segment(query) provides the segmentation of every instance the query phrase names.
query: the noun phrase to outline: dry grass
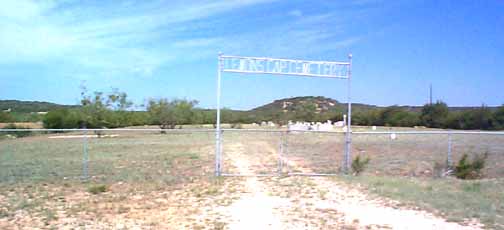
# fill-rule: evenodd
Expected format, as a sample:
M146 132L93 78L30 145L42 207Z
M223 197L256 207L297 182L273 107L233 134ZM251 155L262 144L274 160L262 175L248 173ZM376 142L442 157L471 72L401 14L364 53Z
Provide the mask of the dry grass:
M37 135L23 138L0 140L0 229L6 229L16 225L40 228L59 228L71 226L77 228L119 228L122 224L128 227L179 228L227 228L228 218L217 211L221 208L233 205L245 192L241 178L213 179L214 133L161 134L154 132L118 132L110 131L106 134L118 134L116 138L94 138L88 140L89 166L89 181L82 181L83 139L48 139L51 134ZM399 136L395 141L386 136L360 136L354 135L353 155L362 154L371 158L368 170L358 179L347 180L354 185L358 183L369 192L411 203L421 203L427 209L445 213L446 217L456 221L474 217L499 228L503 217L502 205L498 200L504 200L500 192L503 184L482 182L478 185L450 180L431 180L433 162L445 162L447 149L445 136ZM282 147L279 134L224 132L224 170L231 173L240 171L232 161L238 152L248 158L250 173L277 173L280 147L284 149L284 172L338 172L343 154L344 137L341 133L327 134L290 134ZM309 180L301 178L280 178L264 181L270 195L291 200L295 204L286 211L291 217L304 212L303 221L314 222L312 226L331 226L331 217L342 215L332 210L315 210L307 211L314 201L324 201L331 198L331 190L319 188ZM487 176L496 177L504 175L503 154L504 141L498 137L456 136L454 140L454 161L465 152L490 151L489 164L486 172ZM90 194L87 189L94 184L105 185L107 190L97 195ZM449 198L450 194L467 201L455 204L441 201ZM387 176L417 176L408 184L409 179ZM439 194L439 199L426 199L434 196L433 190ZM372 191L371 187L380 188L380 192ZM408 197L412 191L419 191L412 197ZM453 212L444 211L453 208Z
M219 183L212 182L213 148L209 148L213 140L206 134L187 134L165 135L154 133L123 133L117 138L88 139L89 167L90 180L82 181L83 141L79 139L48 139L48 134L0 141L0 230L16 226L29 226L38 228L50 226L57 228L70 227L116 228L116 224L126 223L130 227L156 225L167 225L192 224L194 216L198 214L200 208L192 206L198 201L207 202L208 198L219 194ZM149 220L142 220L149 212L153 217ZM173 213L167 217L159 218L164 213ZM132 220L141 220L139 223L127 223ZM100 184L105 190L100 189L96 184ZM102 227L95 221L102 221ZM202 190L195 194L196 189Z
M361 176L357 177L343 176L335 178L336 181L343 181L368 193L392 199L401 202L401 205L409 207L420 207L421 209L428 210L451 221L464 223L476 219L482 222L489 229L504 229L504 196L502 192L504 189L504 181L501 179L496 179L472 181L466 181L452 178L446 179L410 178L383 176Z
M43 128L43 124L40 122L16 122L14 123L0 123L0 129L5 127L11 124L13 124L17 126L18 127L28 128L32 129Z

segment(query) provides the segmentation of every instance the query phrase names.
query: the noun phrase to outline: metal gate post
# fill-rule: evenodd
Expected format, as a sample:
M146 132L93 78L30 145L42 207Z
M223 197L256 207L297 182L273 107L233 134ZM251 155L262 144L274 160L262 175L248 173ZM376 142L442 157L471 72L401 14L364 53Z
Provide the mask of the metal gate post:
M220 114L220 110L221 104L220 106L221 88L221 82L222 58L221 60L222 53L219 53L218 59L218 63L217 84L217 105L216 112L217 110L216 119L216 136L215 157L215 175L220 177L221 173L221 125Z
M83 172L82 178L83 180L87 180L89 176L88 167L89 156L88 153L88 144L87 133L88 135L87 128L84 132L83 143L83 165L82 174Z
M352 61L352 54L349 54L348 59L349 59L348 74L348 82L347 95L348 111L346 135L345 146L344 167L344 171L345 173L349 173L350 169L351 153L351 108L352 105L351 100L351 79L352 71L351 73Z

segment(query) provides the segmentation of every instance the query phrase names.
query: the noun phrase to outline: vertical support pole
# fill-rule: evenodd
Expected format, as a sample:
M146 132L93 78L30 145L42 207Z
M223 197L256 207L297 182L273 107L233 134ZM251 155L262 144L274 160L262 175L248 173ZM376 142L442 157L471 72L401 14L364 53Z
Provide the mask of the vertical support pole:
M452 135L451 131L448 135L448 144L447 161L447 168L450 169L451 169L453 165L452 156Z
M292 173L292 169L290 166L288 157L289 151L289 135L290 131L288 129L285 133L285 137L283 149L283 153L285 161L283 163L285 166L287 174L291 174Z
M284 133L282 132L280 132L280 141L279 145L278 162L278 174L280 175L282 174L283 166L283 159L284 141Z
M352 106L351 99L351 86L352 64L352 54L349 54L348 57L349 60L348 73L347 97L348 109L346 136L345 145L344 168L345 173L349 173L350 168L351 156L351 107Z
M89 178L88 165L89 158L88 151L88 139L87 137L88 133L87 128L85 128L83 140L83 161L82 178L83 180L87 180Z
M218 62L217 83L217 89L216 96L217 94L216 123L216 136L215 157L215 175L220 177L221 173L221 128L220 111L221 107L220 103L221 95L221 84L222 62L222 58L221 60L222 53L219 53L218 58Z

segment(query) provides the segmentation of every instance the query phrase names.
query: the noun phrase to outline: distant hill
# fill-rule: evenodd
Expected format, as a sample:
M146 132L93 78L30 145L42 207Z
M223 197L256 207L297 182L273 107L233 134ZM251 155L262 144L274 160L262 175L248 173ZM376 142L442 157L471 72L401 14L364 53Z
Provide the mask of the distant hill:
M73 105L62 105L53 103L36 101L30 101L8 100L0 100L0 109L1 111L11 109L11 112L21 113L40 112L45 112L58 109L65 108L74 108L79 106Z
M295 97L276 100L271 103L255 108L248 112L257 113L267 114L284 113L295 112L299 108L305 104L314 104L318 113L333 112L343 112L347 110L347 103L341 103L334 99L329 98L320 96L306 96L302 97ZM364 111L378 108L377 106L358 103L354 103L356 104L352 104L352 111Z
M316 106L318 113L333 112L346 112L347 104L338 101L334 99L321 96L305 96L301 97L296 97L280 99L264 105L255 108L248 111L231 110L234 112L238 112L250 114L263 114L261 115L295 112L297 108L303 104L308 103L312 103ZM12 112L22 113L39 112L45 112L57 109L66 108L75 108L80 106L78 105L63 105L54 103L37 101L4 100L0 100L0 111L11 109ZM352 103L352 112L365 111L374 109L385 108L379 106L359 103ZM472 107L449 107L449 111L463 111L480 108L477 105ZM423 106L398 106L406 110L416 112L420 112ZM493 110L498 107L488 107Z
M250 113L273 114L282 112L285 113L294 112L301 105L305 103L311 103L315 104L318 112L321 113L332 111L339 112L346 112L347 108L347 103L341 103L334 99L321 96L305 96L303 97L295 97L276 100L270 103L253 109L249 111ZM352 103L352 112L365 111L374 109L385 108L379 106L359 103ZM464 111L481 108L478 106L469 106L465 107L449 107L449 111ZM423 106L397 106L408 111L417 112L421 112ZM498 108L496 107L487 107L493 110Z

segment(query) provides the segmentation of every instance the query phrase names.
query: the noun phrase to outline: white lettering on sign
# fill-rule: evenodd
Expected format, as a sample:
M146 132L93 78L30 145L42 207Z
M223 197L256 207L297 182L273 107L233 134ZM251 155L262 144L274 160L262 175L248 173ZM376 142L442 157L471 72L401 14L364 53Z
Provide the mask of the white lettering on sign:
M266 58L250 57L228 56L220 56L221 60L223 63L221 70L225 72L250 73L276 74L321 77L325 77L348 78L350 62L328 62L314 61L296 60L282 59Z

